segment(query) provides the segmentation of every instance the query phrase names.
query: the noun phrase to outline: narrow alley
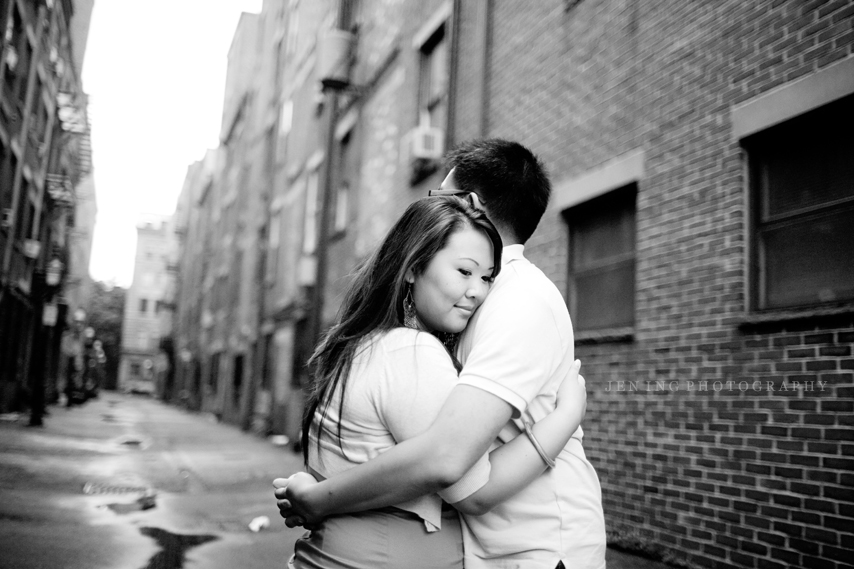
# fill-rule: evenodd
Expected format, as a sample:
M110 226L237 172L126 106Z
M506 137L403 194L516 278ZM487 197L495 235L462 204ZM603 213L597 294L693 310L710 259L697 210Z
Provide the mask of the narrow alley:
M79 408L51 407L43 428L27 428L25 416L5 415L0 423L0 564L2 568L127 569L170 569L182 567L227 568L283 567L303 530L286 528L275 507L271 480L300 469L301 458L290 450L218 422L208 415L188 412L149 398L128 396L109 392ZM249 527L253 521L262 527L255 533ZM267 516L269 525L256 518Z

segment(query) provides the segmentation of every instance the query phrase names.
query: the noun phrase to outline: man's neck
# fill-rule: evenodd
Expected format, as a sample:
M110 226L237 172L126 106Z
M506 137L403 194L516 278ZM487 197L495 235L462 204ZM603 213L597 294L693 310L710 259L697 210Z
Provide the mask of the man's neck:
M504 247L518 244L522 244L515 235L511 232L500 227L496 226L498 232Z

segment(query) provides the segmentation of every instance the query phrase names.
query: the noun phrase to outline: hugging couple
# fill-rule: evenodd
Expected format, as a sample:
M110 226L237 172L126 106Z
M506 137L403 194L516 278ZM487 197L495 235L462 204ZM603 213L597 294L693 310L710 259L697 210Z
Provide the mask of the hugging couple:
M289 527L304 526L309 530L297 543L289 565L298 568L440 568L603 569L605 565L605 531L599 480L583 449L580 424L586 409L586 391L574 353L572 326L565 302L555 285L523 256L524 247L547 208L551 187L543 165L526 147L500 138L467 142L448 154L449 173L438 190L410 205L353 278L335 323L321 340L310 361L313 379L303 422L302 444L307 472L274 481L277 504Z

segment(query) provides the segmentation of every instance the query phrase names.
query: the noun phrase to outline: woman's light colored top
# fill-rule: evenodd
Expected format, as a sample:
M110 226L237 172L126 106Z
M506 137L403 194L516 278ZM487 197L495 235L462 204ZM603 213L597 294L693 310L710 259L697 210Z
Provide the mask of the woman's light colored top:
M457 374L450 357L438 339L428 333L406 328L397 328L390 331L376 334L363 340L354 359L348 379L343 409L343 416L339 416L340 385L333 395L320 434L320 452L318 456L316 430L312 430L310 439L309 464L319 473L328 478L374 458L397 443L421 434L432 424L457 380ZM400 509L414 513L423 519L428 531L435 531L441 527L441 503L443 498L452 504L472 494L488 481L490 469L488 455L484 455L460 481L441 492L396 505ZM315 413L315 423L319 422L325 401ZM339 420L341 427L340 445L337 433Z

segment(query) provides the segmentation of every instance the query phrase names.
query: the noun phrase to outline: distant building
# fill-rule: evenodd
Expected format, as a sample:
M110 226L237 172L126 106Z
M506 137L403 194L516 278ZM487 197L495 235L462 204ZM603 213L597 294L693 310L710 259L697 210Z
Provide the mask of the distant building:
M174 257L176 249L176 240L171 216L150 216L137 225L137 244L133 280L126 293L122 334L122 351L119 372L119 389L125 391L145 392L163 397L172 391L169 381L172 363L170 359L173 296L174 292Z

